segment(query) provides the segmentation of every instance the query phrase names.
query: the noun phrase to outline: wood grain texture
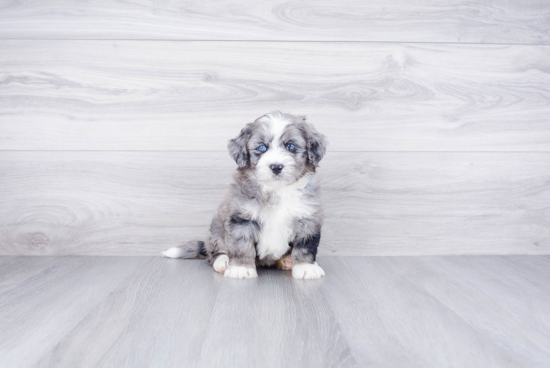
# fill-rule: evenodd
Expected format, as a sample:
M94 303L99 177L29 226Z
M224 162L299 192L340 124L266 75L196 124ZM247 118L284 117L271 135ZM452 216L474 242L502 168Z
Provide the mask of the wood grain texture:
M366 2L357 0L329 1L292 1L274 0L250 3L242 0L228 0L212 2L188 1L157 1L149 0L86 2L74 0L30 2L19 0L2 2L0 10L0 38L137 39L231 40L350 41L445 42L549 44L550 40L550 5L544 0L477 1L465 0L411 2L399 0Z
M434 275L430 276L422 274L415 280L424 287L456 314L467 321L472 327L486 335L500 347L516 357L516 366L524 361L532 361L535 366L549 365L550 360L550 316L547 311L550 300L550 287L548 283L542 284L535 278L542 277L547 280L549 275L548 268L544 271L531 269L529 278L525 279L526 268L519 270L508 264L506 268L506 272L502 272L502 262L499 258L487 257L478 257L471 259L459 257L455 260L426 258L420 259ZM515 335L516 342L511 343L508 339L508 335ZM538 326L534 331L526 330L525 326ZM480 315L471 315L472 308L479 311ZM502 295L507 295L507 302L501 302ZM443 277L452 279L442 282ZM509 322L503 324L504 319ZM537 262L536 257L533 263Z
M4 40L0 42L0 150L159 150L214 151L224 150L227 140L235 136L246 123L265 113L276 109L297 114L304 114L328 137L333 151L550 151L550 46L511 46L481 45L260 42L66 41Z
M14 287L0 291L0 367L214 367L428 367L547 367L550 360L550 283L550 258L546 256L498 256L440 257L320 257L319 262L328 274L322 280L293 280L288 271L260 269L258 280L230 280L214 272L205 260L176 260L157 257L0 257L0 279Z
M16 269L9 273L0 270L4 284L9 287L3 287L0 293L0 365L6 367L28 367L34 364L45 354L55 347L56 343L67 333L80 324L83 318L117 286L119 282L135 269L141 267L151 259L126 257L115 260L111 258L77 257L54 258L50 257L27 257L23 258L9 258Z
M399 366L416 367L436 366L441 367L472 366L495 367L546 367L550 361L550 337L547 332L550 319L550 287L537 281L550 277L550 268L535 270L526 267L518 271L515 264L519 260L524 263L539 262L541 258L548 266L548 258L530 257L396 257L352 258L328 257L324 259L323 266L327 273L324 289L344 334L360 366L391 367Z
M550 254L550 184L550 153L467 153L417 152L341 153L329 152L320 167L326 216L320 254L354 255L489 254ZM55 255L156 255L164 249L191 239L203 239L206 235L212 215L223 198L236 165L224 152L36 152L4 151L0 156L0 254Z
M322 293L322 280L305 283L293 281L291 273L277 270L260 270L258 279L248 280L220 280L220 289L208 328L208 332L200 350L200 366L209 367L237 366L242 367L347 367L357 366L326 299Z
M183 263L156 257L141 257L148 260L123 280L101 303L97 304L79 324L62 338L49 352L41 357L36 367L126 367L170 367L195 366L216 300L217 291L220 285L211 267L204 261L194 261Z

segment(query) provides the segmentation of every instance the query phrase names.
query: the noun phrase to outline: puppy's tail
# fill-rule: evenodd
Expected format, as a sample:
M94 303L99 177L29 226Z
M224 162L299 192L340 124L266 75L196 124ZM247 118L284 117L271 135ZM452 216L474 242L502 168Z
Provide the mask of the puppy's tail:
M204 241L191 241L181 246L175 247L170 248L162 253L163 257L174 258L207 258L207 253Z

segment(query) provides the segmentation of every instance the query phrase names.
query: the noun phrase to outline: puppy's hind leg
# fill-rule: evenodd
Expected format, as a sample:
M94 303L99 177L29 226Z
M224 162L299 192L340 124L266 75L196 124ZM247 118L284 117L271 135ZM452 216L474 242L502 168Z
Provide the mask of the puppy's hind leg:
M213 267L216 272L223 274L226 270L228 266L229 262L229 257L225 254L220 254L216 259L213 264Z
M276 267L281 270L291 270L292 268L292 258L290 253L287 253L280 259L275 263Z

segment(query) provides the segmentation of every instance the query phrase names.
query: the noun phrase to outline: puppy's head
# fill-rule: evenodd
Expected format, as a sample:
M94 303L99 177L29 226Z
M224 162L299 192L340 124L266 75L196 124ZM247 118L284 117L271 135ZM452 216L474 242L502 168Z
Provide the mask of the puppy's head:
M316 131L314 127L306 122L306 117L299 117L279 112L274 112L265 115L246 125L238 136L230 141L228 147L230 153L242 170L250 170L258 180L264 183L276 183L291 184L308 172L313 172L326 152L326 140L324 136Z

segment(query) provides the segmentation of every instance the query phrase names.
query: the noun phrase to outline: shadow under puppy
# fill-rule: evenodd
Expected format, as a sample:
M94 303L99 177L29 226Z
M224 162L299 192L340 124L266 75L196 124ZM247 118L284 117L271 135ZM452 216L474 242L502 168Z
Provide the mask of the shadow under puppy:
M315 171L326 150L326 140L304 117L276 112L265 115L246 125L237 137L229 142L228 149L238 166L228 194L213 218L207 241L192 241L182 246L168 249L162 255L172 258L207 258L215 270L231 278L257 278L256 265L277 267L283 269L292 269L292 276L297 279L317 279L326 275L316 261L317 249L319 245L322 223L322 209L318 194L319 188Z

